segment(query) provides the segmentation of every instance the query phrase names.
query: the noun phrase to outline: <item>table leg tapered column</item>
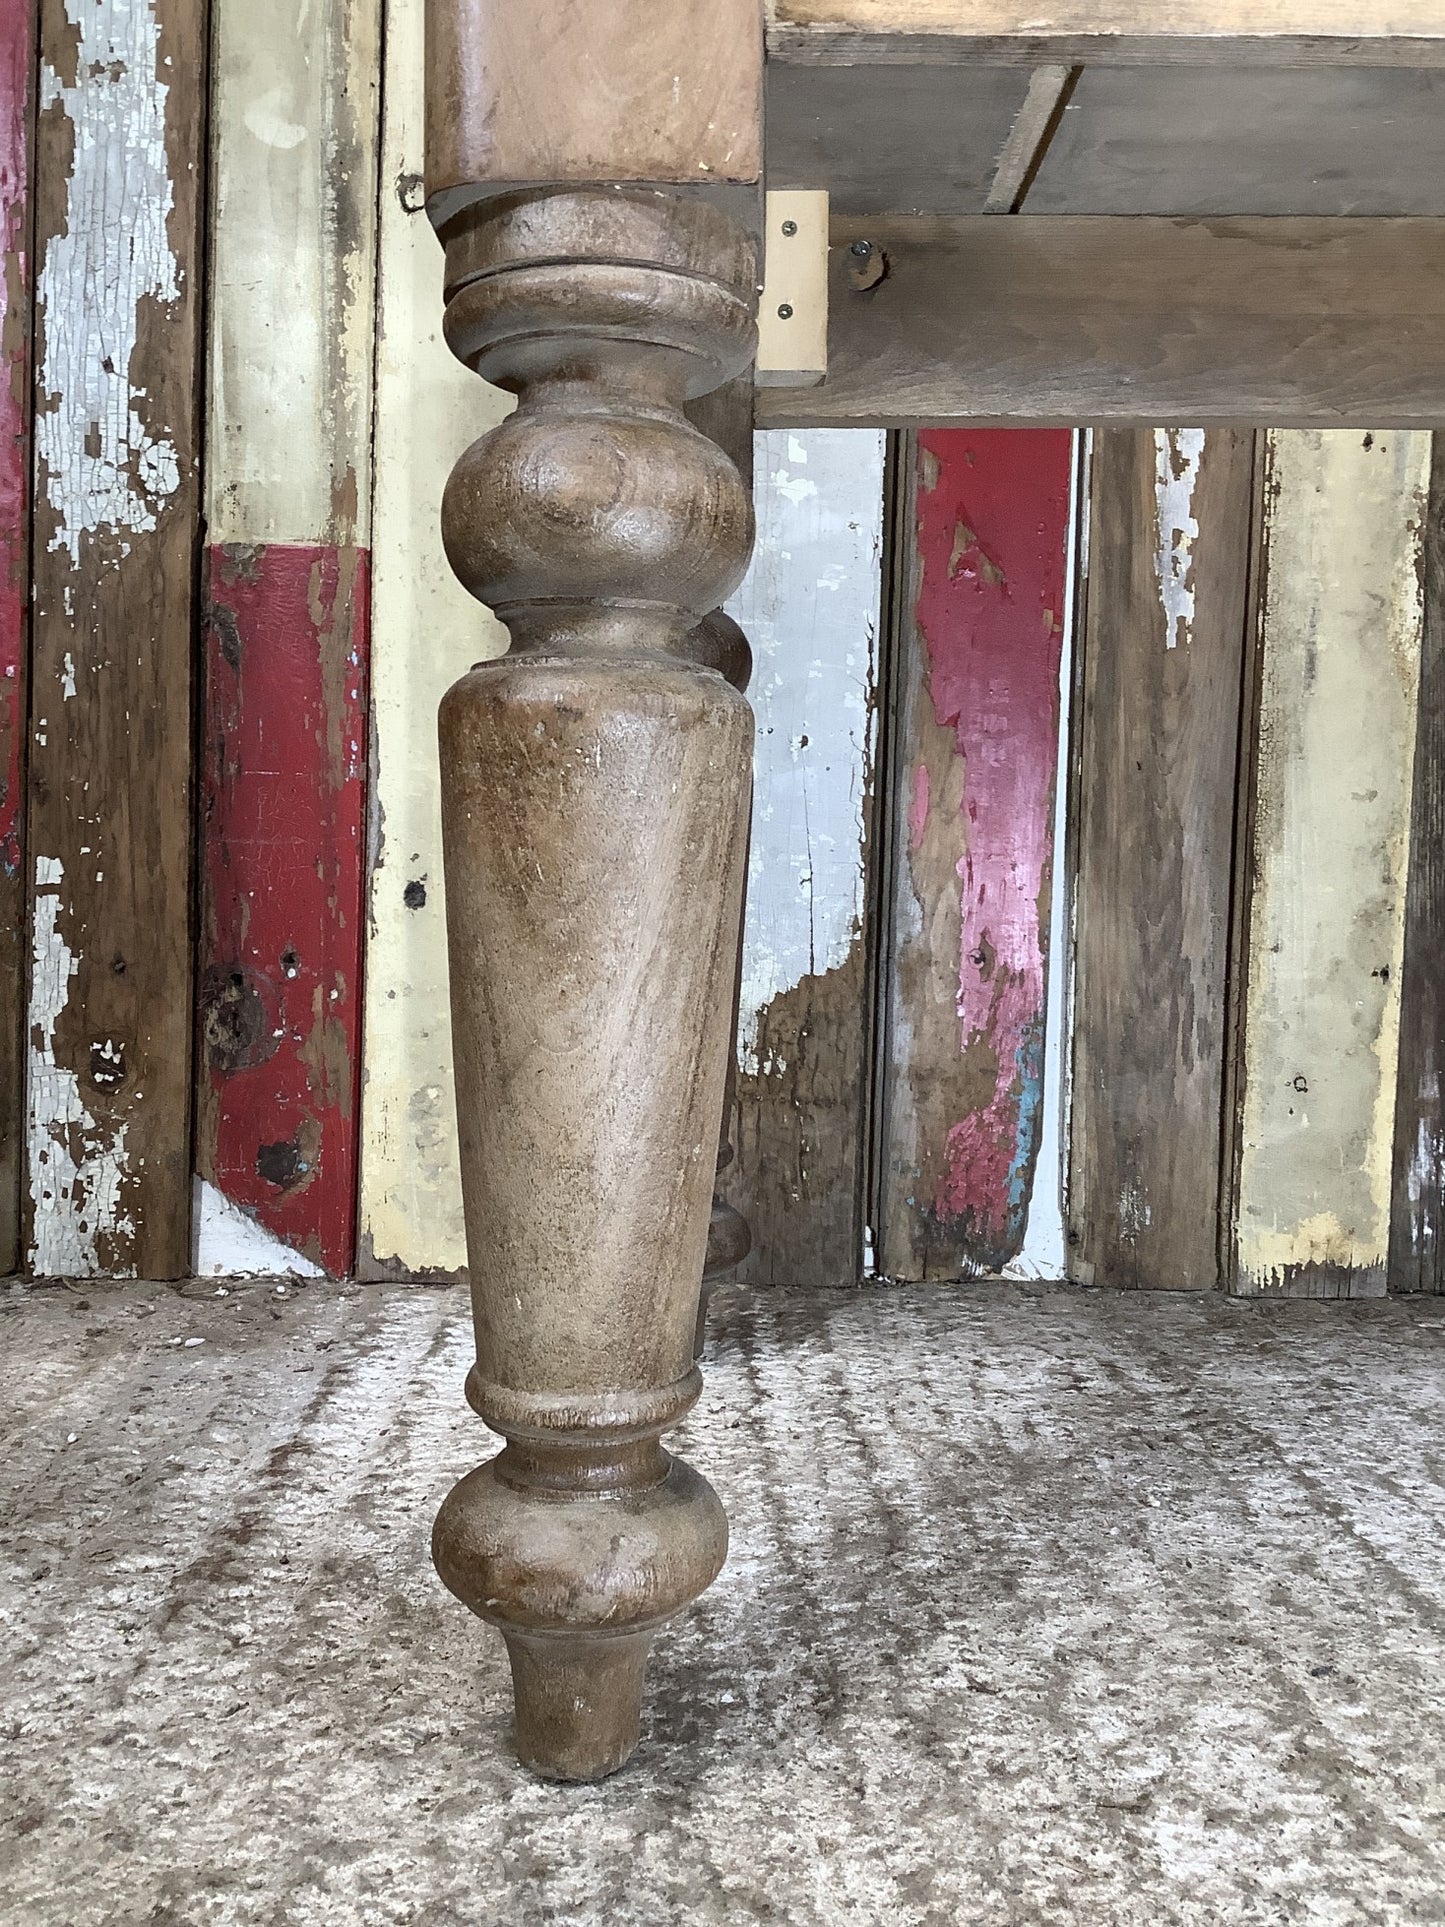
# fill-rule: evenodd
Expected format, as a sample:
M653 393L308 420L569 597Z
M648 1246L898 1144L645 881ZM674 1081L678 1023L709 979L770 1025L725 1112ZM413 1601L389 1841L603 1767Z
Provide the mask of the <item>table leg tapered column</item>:
M682 415L683 400L730 377L752 357L756 264L751 237L718 208L682 193L585 189L490 198L449 225L447 339L469 366L519 395L519 409L461 458L443 506L446 547L458 575L509 627L510 655L475 668L444 699L440 728L454 1047L477 1359L467 1397L506 1446L450 1493L434 1527L434 1558L448 1587L504 1633L512 1661L520 1757L543 1774L588 1780L617 1769L636 1744L645 1656L655 1629L708 1585L724 1559L727 1525L712 1489L660 1443L700 1390L692 1352L721 1120L745 842L753 725L744 697L688 643L690 632L740 581L752 543L751 501L732 463Z

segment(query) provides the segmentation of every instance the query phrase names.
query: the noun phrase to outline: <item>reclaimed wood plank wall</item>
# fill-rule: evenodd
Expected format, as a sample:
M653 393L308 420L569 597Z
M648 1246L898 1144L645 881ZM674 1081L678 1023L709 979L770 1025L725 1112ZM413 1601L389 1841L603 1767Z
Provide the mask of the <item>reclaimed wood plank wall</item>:
M727 1194L754 1229L746 1281L789 1288L859 1277L1064 1276L1116 1285L1338 1295L1445 1288L1445 991L1445 456L1431 435L1170 430L1136 432L768 430L755 438L759 553L731 609L756 651L757 776ZM465 1269L451 1078L435 738L437 698L503 632L454 582L439 545L440 489L458 453L511 405L454 364L440 338L442 260L421 205L422 0L36 0L0 18L0 410L0 1266L52 1277L260 1273L450 1279Z

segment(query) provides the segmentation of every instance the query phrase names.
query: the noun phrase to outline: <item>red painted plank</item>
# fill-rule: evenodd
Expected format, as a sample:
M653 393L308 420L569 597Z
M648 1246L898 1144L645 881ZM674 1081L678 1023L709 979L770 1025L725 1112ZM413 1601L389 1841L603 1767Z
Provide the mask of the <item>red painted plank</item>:
M912 1043L912 1060L902 1063L907 1127L890 1135L913 1150L894 1163L892 1224L885 1226L885 1267L899 1276L1001 1268L1022 1248L1041 1124L1050 881L1073 438L1068 430L935 430L918 434L914 621L925 701L914 703L902 801L906 813L908 914L918 955L899 959L897 1036Z
M230 546L210 550L203 771L205 920L201 1024L206 1065L198 1158L200 1174L269 1231L337 1277L350 1273L355 1257L356 1110L359 1079L370 559L366 551L328 546Z
M23 1142L24 879L22 870L23 778L27 636L31 375L31 303L32 269L30 171L36 19L31 0L12 0L0 10L0 237L5 251L0 281L0 1029L0 1275L15 1269L19 1256L20 1148Z

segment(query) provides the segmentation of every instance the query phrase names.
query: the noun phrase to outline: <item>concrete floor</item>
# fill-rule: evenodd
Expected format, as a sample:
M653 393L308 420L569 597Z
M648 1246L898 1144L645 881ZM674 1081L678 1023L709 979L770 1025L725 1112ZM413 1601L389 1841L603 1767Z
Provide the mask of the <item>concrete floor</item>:
M211 1923L890 1923L1445 1922L1445 1302L1257 1305L1011 1287L720 1298L704 1399L682 1446L715 1481L734 1520L734 1553L719 1585L658 1644L642 1753L620 1778L594 1789L532 1783L510 1762L501 1643L440 1589L425 1550L435 1504L490 1437L461 1403L469 1335L458 1291L245 1285L220 1296L210 1281L182 1289L102 1286L11 1293L0 1319L5 1398L0 1915L7 1924Z

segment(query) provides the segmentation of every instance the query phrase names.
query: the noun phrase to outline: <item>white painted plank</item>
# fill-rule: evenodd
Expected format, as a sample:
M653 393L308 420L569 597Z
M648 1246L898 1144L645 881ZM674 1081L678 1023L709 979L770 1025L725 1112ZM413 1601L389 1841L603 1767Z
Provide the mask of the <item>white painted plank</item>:
M740 1063L746 1072L758 1072L757 1035L760 1013L779 995L842 964L862 931L866 890L861 854L866 832L865 805L874 749L873 701L882 543L884 434L868 430L762 431L755 436L755 499L759 531L753 567L727 608L753 644L755 668L749 695L756 717L755 787L739 1030Z
M506 632L456 582L441 550L440 505L445 481L460 452L511 408L511 401L460 366L441 341L443 254L422 208L424 0L395 0L388 6L385 58L373 554L373 784L370 889L364 1019L359 1267L364 1275L451 1272L466 1264L451 1060L435 713L444 690L475 660L503 652Z
M846 1281L862 1269L864 1232L860 1178L868 1080L865 935L867 896L865 861L871 811L883 520L884 436L874 430L765 431L755 438L756 553L749 575L728 608L752 641L756 666L749 694L756 714L755 789L739 1026L739 1077L732 1133L738 1159L725 1178L726 1194L751 1222L754 1246L743 1276L793 1285Z
M1272 435L1237 1241L1240 1290L1380 1292L1388 1246L1393 1124L1416 705L1422 625L1421 550L1431 451L1427 433L1316 431Z

